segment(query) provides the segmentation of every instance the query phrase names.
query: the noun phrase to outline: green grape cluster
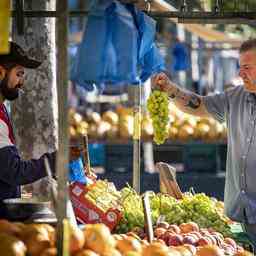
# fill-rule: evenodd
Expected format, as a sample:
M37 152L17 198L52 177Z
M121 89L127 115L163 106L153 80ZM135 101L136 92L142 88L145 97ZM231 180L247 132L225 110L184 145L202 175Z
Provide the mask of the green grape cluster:
M180 202L183 209L187 212L186 221L193 221L197 223L200 227L211 228L221 233L225 236L232 236L231 232L227 217L219 213L216 208L216 200L212 200L211 198L207 196L203 193L192 195L186 195Z
M147 108L150 114L150 118L152 119L154 131L154 141L158 144L163 144L166 139L168 138L169 112L168 105L169 107L168 93L157 90L154 90L150 95L147 101Z
M190 221L196 222L201 228L211 228L221 233L225 236L233 237L231 231L227 217L226 217L216 210L216 201L207 196L203 193L193 195L191 194L185 194L182 200L177 200L174 198L160 193L156 194L152 192L150 198L151 213L153 225L155 225L160 216L164 217L165 221L171 224L175 224L179 225ZM116 232L123 233L127 232L137 227L142 228L144 227L144 217L141 197L131 188L127 187L121 191L123 208L123 217L117 228Z
M132 230L132 229L137 227L142 228L144 227L144 216L143 209L142 200L139 194L137 194L135 190L128 186L128 187L123 188L121 191L121 198L122 212L123 216L117 227L115 231L118 233L125 233Z

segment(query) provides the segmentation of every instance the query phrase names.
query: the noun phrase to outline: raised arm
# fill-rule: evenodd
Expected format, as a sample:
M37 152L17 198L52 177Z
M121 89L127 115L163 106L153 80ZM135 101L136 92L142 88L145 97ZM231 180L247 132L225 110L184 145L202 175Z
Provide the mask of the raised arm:
M152 77L152 84L153 88L159 89L168 93L170 100L182 111L189 114L201 117L209 117L210 115L206 108L202 99L202 96L196 94L180 88L169 80L169 78L163 72Z

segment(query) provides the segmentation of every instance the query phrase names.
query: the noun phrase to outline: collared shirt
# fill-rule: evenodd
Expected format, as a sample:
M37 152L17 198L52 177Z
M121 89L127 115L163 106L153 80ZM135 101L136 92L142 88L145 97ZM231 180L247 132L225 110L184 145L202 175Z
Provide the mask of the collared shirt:
M224 198L225 212L227 216L236 221L245 222L244 211L245 211L249 225L256 223L256 126L256 99L254 94L245 91L243 86L238 86L222 93L203 97L203 101L209 113L216 119L221 122L226 121L227 127L228 142L227 151L226 176L225 187L225 194Z

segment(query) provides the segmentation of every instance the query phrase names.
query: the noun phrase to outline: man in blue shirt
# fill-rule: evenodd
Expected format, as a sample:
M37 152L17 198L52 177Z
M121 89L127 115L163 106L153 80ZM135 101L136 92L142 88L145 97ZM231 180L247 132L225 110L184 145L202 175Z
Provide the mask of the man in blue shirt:
M167 92L170 98L179 109L186 113L202 117L207 117L212 116L220 122L226 122L228 133L228 149L227 154L226 177L224 205L227 216L236 221L243 223L246 231L256 247L256 39L251 39L243 43L240 48L240 76L243 80L243 85L228 90L222 93L209 96L201 96L182 89L170 81L165 74L161 73L152 78L153 86Z
M15 138L10 118L4 104L6 100L12 101L18 98L20 89L22 88L24 81L24 68L36 69L41 63L35 60L29 58L20 46L13 42L10 42L10 52L4 55L0 55L0 200L11 198L16 198L21 196L20 185L28 184L46 176L47 176L44 164L44 157L48 157L52 170L55 170L55 153L46 153L40 158L27 161L22 160L15 145Z

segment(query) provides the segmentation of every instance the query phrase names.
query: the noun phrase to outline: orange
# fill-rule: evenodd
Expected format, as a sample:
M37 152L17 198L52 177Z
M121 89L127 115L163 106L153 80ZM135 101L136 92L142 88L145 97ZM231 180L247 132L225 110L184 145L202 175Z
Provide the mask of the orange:
M169 251L168 247L160 243L155 242L149 245L144 247L142 251L142 256L169 256L171 255Z
M117 243L116 247L121 253L125 253L129 251L133 251L140 252L142 248L141 249L141 244L138 239L135 238L131 236L128 236L128 237L121 240L118 240Z
M70 224L70 253L72 254L76 252L81 250L83 247L85 243L85 239L84 234L82 230Z
M74 256L99 256L99 255L91 250L86 249L81 251L80 251L75 254Z
M92 250L97 253L102 254L107 253L107 252L115 247L116 241L112 236L108 227L103 224L95 224L93 225L87 225L83 231L84 232L85 240L85 248L91 249Z
M196 256L224 256L224 253L218 246L214 245L205 245L207 246L202 246L197 248Z

